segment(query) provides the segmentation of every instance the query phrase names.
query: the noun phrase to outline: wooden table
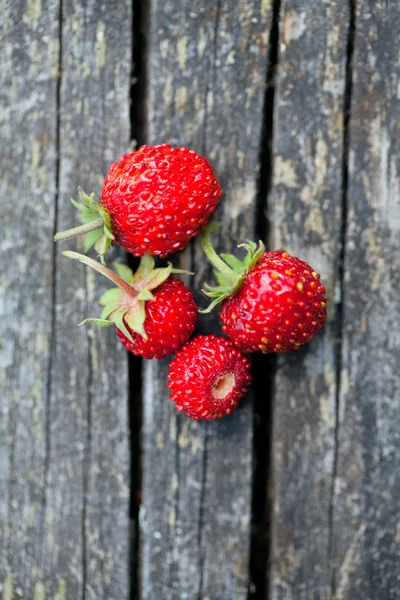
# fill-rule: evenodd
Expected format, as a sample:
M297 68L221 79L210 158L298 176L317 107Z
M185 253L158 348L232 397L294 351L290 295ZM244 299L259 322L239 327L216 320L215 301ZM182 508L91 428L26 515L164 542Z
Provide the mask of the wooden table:
M394 0L323 1L319 0L155 0L98 2L91 0L0 0L1 277L0 404L0 593L2 600L247 600L400 600L400 163L400 4ZM235 414L218 422L194 422L176 412L165 387L168 360L142 362L127 355L113 331L74 328L83 317L98 314L97 297L108 284L82 266L66 260L52 242L54 231L76 224L69 198L79 186L98 195L109 165L135 144L165 142L192 147L210 159L226 191L216 218L223 224L217 246L230 251L245 238L264 238L269 248L284 248L310 262L321 273L329 295L329 323L313 342L292 355L253 357L254 387ZM197 241L174 262L196 270L195 290L211 275ZM202 317L198 331L220 331L218 317Z

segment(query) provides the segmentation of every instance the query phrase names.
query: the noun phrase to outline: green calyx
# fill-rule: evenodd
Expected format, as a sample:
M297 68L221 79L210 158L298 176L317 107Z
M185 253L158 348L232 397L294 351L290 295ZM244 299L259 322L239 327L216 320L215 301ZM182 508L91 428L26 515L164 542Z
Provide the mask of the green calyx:
M262 241L257 244L251 240L237 246L244 249L248 252L242 261L231 254L222 254L219 257L211 245L210 237L213 232L217 228L216 224L210 224L203 232L201 240L203 249L214 268L214 273L219 285L213 286L205 284L205 289L202 290L205 295L213 300L207 308L198 311L202 313L209 313L217 305L240 289L250 271L258 262L265 251L265 247Z
M166 268L154 268L155 264L152 255L144 255L141 259L138 269L135 274L126 264L115 263L115 273L97 261L76 252L64 251L63 255L89 266L96 270L115 283L118 287L107 290L101 297L99 301L103 308L100 318L87 318L78 325L90 322L102 327L115 324L133 344L134 341L126 325L147 340L147 335L144 328L145 316L145 302L154 299L152 291L163 283L173 273L190 273L174 268L170 262Z
M79 202L71 198L72 204L78 209L80 218L82 225L56 234L54 241L61 241L82 235L86 235L85 247L84 251L87 252L93 245L104 265L104 256L110 247L114 239L111 229L111 220L110 216L106 211L94 198L94 192L89 196L80 188L78 188Z

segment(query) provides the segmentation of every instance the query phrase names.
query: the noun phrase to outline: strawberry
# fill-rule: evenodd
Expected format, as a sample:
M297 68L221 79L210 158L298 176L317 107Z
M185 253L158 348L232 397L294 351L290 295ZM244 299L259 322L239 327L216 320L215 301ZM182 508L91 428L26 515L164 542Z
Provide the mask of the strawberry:
M117 274L96 261L75 252L65 251L64 256L78 260L98 271L115 283L119 287L110 289L104 293L99 302L104 306L100 319L94 318L85 319L80 325L87 322L92 322L100 326L115 325L122 344L132 353L149 359L154 357L160 359L177 351L192 335L197 321L196 306L192 295L182 281L169 279L170 273L184 273L173 268L169 262L168 267L154 269L154 259L148 255L143 256L135 275L127 265L116 264Z
M222 329L241 350L248 352L260 350L264 353L294 351L313 338L326 321L327 317L325 288L320 282L320 275L307 263L283 251L265 252L263 243L259 242L258 248L254 241L240 245L248 251L245 259L241 261L229 254L217 255L210 244L209 235L212 230L212 226L203 233L203 248L215 268L219 285L215 287L208 286L204 293L214 299L208 308L202 312L208 312L216 305L221 303L221 318L223 325Z
M212 420L231 413L236 407L240 399L245 394L251 379L249 361L228 339L211 335L199 335L184 345L171 362L168 376L169 380L168 386L171 391L170 397L175 403L178 410L183 411L195 420L202 419Z
M103 256L114 240L135 256L150 254L164 257L185 247L190 239L196 235L213 213L222 194L219 182L207 160L194 151L183 148L173 148L167 144L154 146L144 146L122 157L119 162L112 165L105 179L100 200L96 202L92 193L89 197L79 188L80 203L72 200L73 204L80 210L84 225L56 234L55 241L67 239L84 233L88 233L85 251L94 245L99 255Z

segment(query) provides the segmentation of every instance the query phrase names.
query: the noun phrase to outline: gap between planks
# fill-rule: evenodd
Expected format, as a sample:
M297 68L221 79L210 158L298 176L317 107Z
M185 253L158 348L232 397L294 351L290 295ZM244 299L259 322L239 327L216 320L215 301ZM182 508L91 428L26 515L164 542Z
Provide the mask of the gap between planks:
M335 416L336 420L334 442L334 456L329 513L329 537L328 542L329 562L331 570L331 594L334 599L336 592L336 569L333 563L334 557L333 537L334 501L339 449L339 427L340 399L342 364L344 291L343 286L345 266L346 235L348 216L348 192L349 172L350 128L353 75L353 64L356 29L356 0L349 0L350 19L348 33L346 56L346 81L343 111L344 122L343 135L342 178L341 234L340 239L340 250L337 281L338 279L340 297L336 307L336 321L337 325L336 346L336 385Z
M250 566L250 582L248 600L267 600L269 596L269 564L271 548L271 538L273 495L272 469L273 385L274 373L276 369L276 356L267 356L254 355L252 359L254 396L254 418L252 496L251 519ZM281 13L281 0L274 0L272 11L272 22L269 42L268 61L266 76L259 164L260 168L257 190L257 198L255 232L256 238L262 240L268 247L269 231L267 200L272 188L273 166L273 153L272 148L274 124L275 94L275 83L278 65L280 34L279 26ZM265 381L266 365L267 360L267 381Z
M140 600L140 549L139 516L141 501L142 467L142 424L143 420L142 401L143 369L143 358L129 354L128 362L129 378L128 408L130 439L130 476L131 480L130 501L131 536L130 543L130 600ZM130 137L132 146L137 147L147 143L148 135L148 119L147 106L148 84L148 45L150 21L150 3L145 0L132 0L132 45L131 68L130 107ZM126 254L127 262L132 269L137 268L138 262L133 256Z

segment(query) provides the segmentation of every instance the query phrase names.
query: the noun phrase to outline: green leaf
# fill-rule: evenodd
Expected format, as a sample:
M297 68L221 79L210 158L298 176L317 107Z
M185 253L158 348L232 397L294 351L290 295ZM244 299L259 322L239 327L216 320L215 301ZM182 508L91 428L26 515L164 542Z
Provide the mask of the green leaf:
M102 294L101 298L99 299L99 303L104 306L110 303L114 303L121 299L121 298L124 294L124 293L121 289L117 288L111 288Z
M139 302L136 306L132 308L126 313L125 317L126 321L131 329L140 335L147 341L148 337L144 329L144 324L146 316L145 311L145 302Z
M115 270L120 277L125 281L130 284L132 283L134 275L132 270L128 265L121 263L114 262L114 266Z
M93 323L97 325L98 326L103 327L112 325L112 322L108 320L96 318L87 318L78 324L78 326L82 326L84 324L89 323Z
M85 243L84 252L86 253L97 241L102 235L103 230L100 228L93 231L87 233L85 239Z

